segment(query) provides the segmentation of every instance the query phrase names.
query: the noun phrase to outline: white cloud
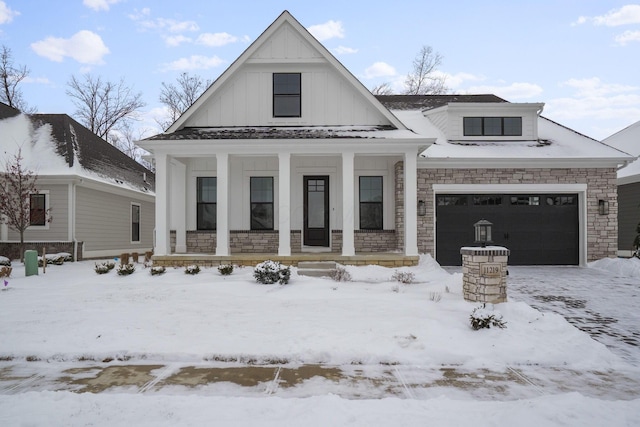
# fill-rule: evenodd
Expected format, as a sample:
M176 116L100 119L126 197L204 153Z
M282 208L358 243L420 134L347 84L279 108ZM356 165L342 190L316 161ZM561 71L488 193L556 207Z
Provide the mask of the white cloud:
M200 29L198 25L195 21L178 21L173 19L161 18L156 18L154 19L150 18L151 12L150 8L143 8L141 11L135 10L134 14L129 14L128 17L132 20L138 23L139 27L145 30L150 30L167 31L171 33L194 32Z
M209 69L217 67L224 63L225 61L216 56L210 57L199 55L193 55L187 58L181 58L175 61L163 65L162 70L165 71L178 71L201 70Z
M314 37L320 41L324 41L333 38L344 38L344 29L342 23L343 22L331 20L323 24L314 25L309 27L308 30Z
M594 17L580 16L575 24L583 24L587 22L591 22L595 25L602 26L617 26L633 24L640 24L640 5L636 4L626 5L618 9L613 9L606 13L606 14Z
M48 78L44 77L39 77L35 78L27 76L21 81L25 83L45 84L50 84L51 82Z
M108 11L110 7L110 5L119 3L122 0L83 0L83 4L88 7L96 11L98 11L103 10Z
M574 79L570 79L565 82L561 83L561 86L568 86L576 89L576 96L581 97L597 97L619 93L626 93L639 90L639 87L618 84L604 83L597 77L591 77L593 78Z
M640 42L640 30L636 31L635 31L628 30L623 33L616 36L615 39L616 43L617 43L621 45L625 45L630 42Z
M358 49L351 48L343 46L338 46L337 48L333 49L332 49L334 53L338 55L347 54L354 54L358 52Z
M220 33L203 33L198 36L196 43L212 47L219 47L223 46L227 44L234 43L238 41L238 37L232 35L225 32Z
M394 67L384 62L376 62L365 70L364 78L369 79L380 77L394 77L397 73Z
M10 23L13 19L15 17L19 15L20 15L20 13L16 11L10 10L12 9L8 7L4 1L0 1L0 24Z
M542 87L536 84L519 82L515 82L508 85L482 85L469 87L464 90L466 93L473 94L494 94L509 101L512 100L532 98L539 96L543 91Z
M83 30L78 32L68 39L51 37L45 39L31 44L31 48L39 55L56 62L62 62L66 56L71 58L82 64L104 64L103 57L110 52L99 35L87 30Z
M169 46L174 47L178 46L183 43L187 43L192 41L192 39L188 37L181 35L175 35L173 36L169 36L165 37L165 43Z
M462 72L454 74L450 74L437 71L432 74L439 77L444 77L446 86L454 91L458 90L461 86L467 82L472 81L482 81L486 79L482 76L479 76L468 73Z

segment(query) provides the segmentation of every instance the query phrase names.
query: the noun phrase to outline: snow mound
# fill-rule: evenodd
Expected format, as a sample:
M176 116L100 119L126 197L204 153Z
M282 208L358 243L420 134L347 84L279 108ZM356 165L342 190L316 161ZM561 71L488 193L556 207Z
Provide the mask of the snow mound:
M604 270L612 273L619 277L640 277L640 259L633 257L631 258L604 258L587 264L589 267Z

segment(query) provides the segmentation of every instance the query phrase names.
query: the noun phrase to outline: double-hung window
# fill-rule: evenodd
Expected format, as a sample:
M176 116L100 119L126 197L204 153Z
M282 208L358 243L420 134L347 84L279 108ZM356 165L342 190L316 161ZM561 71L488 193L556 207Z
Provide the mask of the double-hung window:
M197 177L197 230L216 230L217 220L217 177Z
M139 204L131 204L131 242L140 242L140 212L141 208Z
M273 177L250 177L250 224L251 230L274 230L274 188Z
M380 176L361 176L359 179L359 205L360 229L379 230L383 230L383 178Z
M273 73L273 117L301 117L301 73Z
M37 194L31 194L30 197L29 214L30 226L46 226L46 194L39 193Z

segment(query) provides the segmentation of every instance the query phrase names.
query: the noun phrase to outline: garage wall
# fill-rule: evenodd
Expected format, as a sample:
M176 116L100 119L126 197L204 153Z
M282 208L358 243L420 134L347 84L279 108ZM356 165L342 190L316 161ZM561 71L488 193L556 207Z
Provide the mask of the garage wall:
M570 168L556 169L545 168L537 169L517 169L418 169L418 200L426 200L427 211L425 216L418 216L418 248L420 253L435 253L434 218L435 216L433 184L587 184L587 261L608 257L615 257L617 253L618 224L617 219L618 206L617 202L616 171L612 168L587 169L583 168L569 169ZM598 199L609 200L609 215L598 215ZM401 174L401 165L397 165L396 178ZM401 219L395 230L402 230ZM396 207L402 205L397 199Z

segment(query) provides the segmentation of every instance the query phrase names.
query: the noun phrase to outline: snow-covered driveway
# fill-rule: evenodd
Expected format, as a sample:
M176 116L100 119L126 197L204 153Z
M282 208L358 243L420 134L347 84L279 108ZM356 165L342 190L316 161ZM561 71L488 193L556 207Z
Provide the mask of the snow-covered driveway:
M640 277L632 277L621 271L612 273L611 265L617 260L600 260L588 268L574 267L527 267L513 266L509 267L507 295L511 301L522 301L542 311L550 311L560 314L576 327L588 333L596 340L606 345L615 353L636 366L640 366ZM609 268L604 270L595 267Z

